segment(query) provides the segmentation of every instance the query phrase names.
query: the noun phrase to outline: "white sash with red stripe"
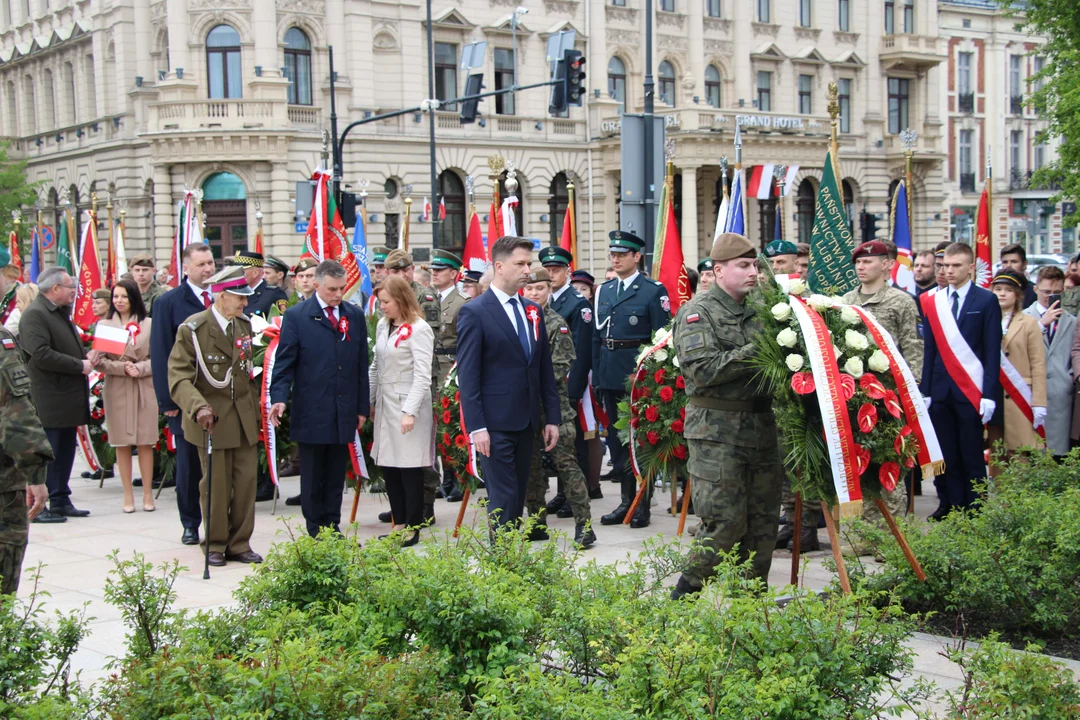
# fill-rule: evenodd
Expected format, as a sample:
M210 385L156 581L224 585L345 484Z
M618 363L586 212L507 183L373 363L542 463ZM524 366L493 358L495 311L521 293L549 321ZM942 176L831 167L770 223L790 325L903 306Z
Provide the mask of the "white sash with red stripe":
M931 293L925 293L921 299L924 314L931 327L938 351L951 378L978 412L981 404L984 370L981 362L962 335L949 307L948 290Z
M1005 392L1014 402L1030 423L1034 424L1034 416L1032 402L1033 394L1031 388L1008 359L1003 350L1001 354L1000 381ZM1035 431L1045 440L1045 427L1040 427Z

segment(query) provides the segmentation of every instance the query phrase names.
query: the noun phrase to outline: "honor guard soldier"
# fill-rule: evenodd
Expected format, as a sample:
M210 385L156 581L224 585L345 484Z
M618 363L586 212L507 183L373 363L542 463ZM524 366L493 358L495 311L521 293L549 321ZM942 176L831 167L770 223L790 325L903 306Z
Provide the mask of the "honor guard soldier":
M539 253L539 261L550 277L550 308L561 317L569 328L576 352L576 358L570 367L567 388L570 406L576 413L588 383L592 364L593 309L591 301L570 285L572 254L567 250L557 246L543 248ZM574 445L577 461L583 473L589 474L589 450L580 424L574 424L575 436ZM547 514L556 514L567 503L561 477L557 494L547 506ZM603 496L598 486L592 495L597 498Z
M185 438L199 448L203 475L200 487L210 565L221 566L228 560L246 563L261 563L263 558L251 550L249 541L253 528L258 463L256 446L260 430L259 396L262 378L253 375L251 322L242 312L252 293L244 266L230 265L209 279L214 303L207 310L193 315L180 325L168 365L170 395L180 409ZM208 432L212 441L212 456L207 458ZM208 485L213 495L208 497Z
M774 240L765 246L764 253L769 260L774 274L791 274L796 272L796 262L798 255L798 247L793 243L782 240Z
M287 309L288 297L281 288L269 286L263 278L263 270L266 263L263 256L259 253L247 250L237 251L233 257L228 259L229 265L242 267L248 285L252 291L247 306L247 315L261 315L264 319L269 317L271 308L276 306L281 314Z
M670 301L664 286L640 273L638 269L645 242L630 232L617 230L610 233L609 256L616 277L604 283L597 291L594 306L593 383L599 389L605 411L610 419L609 435L613 470L621 485L621 503L613 512L600 518L603 525L622 523L636 495L636 481L630 467L628 449L618 436L614 426L619 414L618 404L625 399L627 378L636 370L635 361L642 345L650 341L654 333L668 324L670 316ZM631 523L634 528L647 527L650 521L651 489L647 489L645 498L639 504Z
M435 330L435 340L432 373L433 388L432 397L437 399L447 375L455 360L457 343L457 317L459 309L471 298L457 289L456 280L463 263L458 256L445 250L434 249L430 266L432 281L432 289L437 293L440 307L439 325ZM454 473L444 466L441 486L435 493L435 497L443 497L450 502L459 502L463 495Z
M753 552L752 574L767 583L777 531L782 469L771 396L761 394L750 360L756 351L753 339L761 327L746 299L757 285L758 273L755 248L745 236L723 232L715 241L710 255L714 262L715 286L680 307L674 325L674 342L686 386L687 401L684 432L689 451L688 468L695 511L701 521L695 539L699 543L671 594L673 598L700 591L705 581L714 575L719 553L730 551L738 543L743 561Z
M711 258L706 258L698 263L697 268L699 275L698 292L703 293L708 291L714 281L713 262Z
M437 337L440 332L440 319L441 311L439 299L435 291L416 282L414 278L414 262L412 256L406 251L398 248L389 252L385 261L386 274L404 277L410 284L415 293L425 319ZM434 503L436 491L440 483L440 478L433 468L424 473L424 517L426 522L434 522Z
M568 377L572 377L577 355L570 324L552 308L552 281L548 270L542 267L533 269L524 290L524 296L544 308L544 321L551 350L551 358L560 402L561 422L558 441L549 454L556 470L560 496L565 494L558 507L567 506L575 523L575 545L585 549L595 543L596 537L591 527L591 511L584 470L580 467L574 445L574 430L578 408L568 392ZM530 515L539 518L530 535L531 540L547 540L547 516L551 511L544 505L548 482L548 475L541 458L543 439L539 434L534 444L525 504ZM586 345L585 349L591 350L591 345Z

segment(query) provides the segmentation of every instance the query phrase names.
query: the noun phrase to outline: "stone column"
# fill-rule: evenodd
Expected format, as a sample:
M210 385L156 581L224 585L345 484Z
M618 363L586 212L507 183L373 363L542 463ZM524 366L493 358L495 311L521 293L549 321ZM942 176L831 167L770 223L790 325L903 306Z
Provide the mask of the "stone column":
M172 182L170 168L165 163L155 164L153 169L154 195L152 199L154 211L154 222L153 235L150 241L150 249L159 268L163 265L167 268L175 231L175 223L174 210L172 204Z
M727 4L733 15L733 58L748 59L752 51L752 40L751 23L753 19L754 4L744 0ZM725 102L727 106L737 105L738 98L746 99L745 106L749 112L752 108L752 100L757 96L754 92L754 72L753 63L748 61L733 62L735 97Z
M262 208L264 215L264 230L267 249L273 249L275 255L290 263L297 261L303 245L299 242L292 242L294 233L292 206L289 200L289 181L288 164L284 162L274 162L271 167L269 202L262 200Z
M699 256L699 236L698 226L699 204L700 200L697 189L697 172L699 167L682 167L682 226L680 230L685 266L696 268Z
M252 16L252 31L254 38L254 66L261 66L263 77L277 77L281 75L280 69L284 63L283 57L279 50L279 41L277 27L277 13L274 0L254 0Z
M176 68L183 68L186 73L193 73L196 69L190 64L189 43L189 15L186 0L166 0L166 7L168 31L170 74L175 75Z

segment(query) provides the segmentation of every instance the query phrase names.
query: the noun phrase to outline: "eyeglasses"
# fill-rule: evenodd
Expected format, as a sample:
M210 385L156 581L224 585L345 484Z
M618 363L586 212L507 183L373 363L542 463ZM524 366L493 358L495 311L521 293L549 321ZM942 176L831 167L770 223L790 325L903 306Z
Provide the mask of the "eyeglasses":
M73 290L77 287L73 284L62 284L57 286L65 289Z

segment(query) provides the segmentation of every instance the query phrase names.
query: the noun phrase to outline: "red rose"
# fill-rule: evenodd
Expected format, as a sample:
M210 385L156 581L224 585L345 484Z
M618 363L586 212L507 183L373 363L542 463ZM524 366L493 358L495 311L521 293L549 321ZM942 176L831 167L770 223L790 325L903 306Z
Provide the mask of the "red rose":
M637 389L637 398L641 399L651 397L651 390L647 387L641 387Z
M456 402L460 402L460 391L456 391L455 394L454 401Z
M801 395L809 394L814 392L816 388L812 373L806 372L798 372L792 375L791 384L792 390Z
M653 377L656 384L662 384L665 380L665 371L662 367L655 372Z
M462 448L466 447L467 443L466 437L462 434L458 434L455 438L454 442L457 447Z
M688 453L687 446L683 444L679 444L672 451L675 456L680 459L687 459Z
M445 424L449 424L452 418L451 413L447 410L442 413L442 422Z
M674 420L670 426L672 431L680 434L684 432L684 422L681 420Z
M444 432L443 435L442 440L445 445L449 446L450 442L451 444L451 439L448 433Z
M640 423L639 419L636 416L631 419L630 423L632 428L638 428Z
M108 434L103 432L101 436L102 443L103 442L107 442L108 440Z
M890 461L882 464L879 473L879 479L883 488L888 492L892 492L895 488L899 479L900 473L900 466L896 463Z
M869 433L873 430L877 423L878 418L877 411L873 404L869 403L864 403L859 409L857 415L857 420L860 431L864 433Z
M685 406L681 408L680 409L680 418L685 421L686 411Z
M662 386L659 391L659 396L662 402L668 403L673 399L674 393L674 389L669 386Z
M650 445L655 445L659 440L659 434L655 431L650 430L647 434L647 439Z
M854 377L845 373L840 373L840 380L845 402L851 399L855 393L856 385Z
M444 396L441 400L441 404L444 409L449 408L451 403L450 399L449 398Z
M640 381L639 382L645 378L646 372L644 367L643 366L638 370L637 377L637 381Z
M659 418L659 412L657 407L651 405L646 408L644 413L645 417L648 422L656 422Z
M679 389L685 389L686 385L685 384L685 380L684 376L680 375L676 378L676 387Z

